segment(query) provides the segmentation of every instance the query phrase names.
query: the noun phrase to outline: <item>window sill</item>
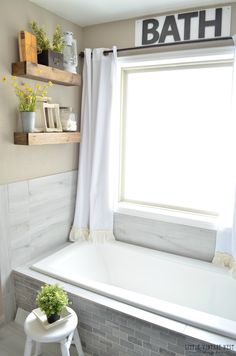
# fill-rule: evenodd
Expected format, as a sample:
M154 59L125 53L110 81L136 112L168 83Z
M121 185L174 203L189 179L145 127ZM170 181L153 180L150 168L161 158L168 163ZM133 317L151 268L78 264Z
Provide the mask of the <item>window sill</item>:
M204 229L212 230L216 230L217 226L217 217L191 213L190 212L178 211L167 209L152 207L145 206L126 202L121 202L117 204L115 211L117 213L128 215L160 221L169 223L178 224Z

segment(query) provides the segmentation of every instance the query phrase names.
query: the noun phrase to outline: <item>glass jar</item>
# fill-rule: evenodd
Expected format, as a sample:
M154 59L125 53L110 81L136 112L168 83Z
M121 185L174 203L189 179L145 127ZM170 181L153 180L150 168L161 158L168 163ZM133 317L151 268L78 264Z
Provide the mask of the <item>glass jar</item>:
M62 126L63 131L77 131L77 116L73 111L72 107L60 107L60 118Z

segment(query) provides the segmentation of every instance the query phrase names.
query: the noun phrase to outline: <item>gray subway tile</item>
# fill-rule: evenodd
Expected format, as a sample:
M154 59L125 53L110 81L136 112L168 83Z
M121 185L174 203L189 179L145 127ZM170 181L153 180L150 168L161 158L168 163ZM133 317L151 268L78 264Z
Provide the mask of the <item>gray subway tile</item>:
M120 339L120 345L124 346L129 349L134 349L134 344L123 339Z
M135 337L139 338L140 339L145 341L150 342L150 336L143 333L137 330L135 330Z
M160 348L159 351L160 355L163 356L176 356L176 354L174 352L166 350L167 349Z
M186 345L191 344L201 344L202 342L165 329L148 323L100 305L69 294L70 299L73 301L73 308L79 316L79 323L78 328L84 350L87 355L98 356L195 356L207 356L201 352L198 352L186 349ZM27 310L31 310L34 305L36 294L42 283L21 274L14 274L14 277L17 305L23 307ZM231 352L226 352L224 356L230 356ZM213 356L220 356L216 352Z
M158 346L155 345L145 341L143 341L143 347L152 351L158 352L159 350Z
M142 341L141 340L136 338L137 337L129 336L128 337L128 341L134 344L140 345L141 346L142 345Z

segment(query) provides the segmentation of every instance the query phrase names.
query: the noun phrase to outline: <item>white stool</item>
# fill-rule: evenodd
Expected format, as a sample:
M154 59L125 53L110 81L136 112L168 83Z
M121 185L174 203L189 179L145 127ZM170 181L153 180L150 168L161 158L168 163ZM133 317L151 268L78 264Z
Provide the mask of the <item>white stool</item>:
M60 345L62 356L70 356L69 348L72 343L74 343L79 356L84 356L77 328L78 319L76 314L71 308L67 307L72 315L68 320L52 328L47 330L43 328L43 327L37 319L33 312L29 314L25 321L24 328L25 332L27 336L25 347L24 356L31 356L32 348L34 343L36 344L34 356L41 355L41 343L60 343Z

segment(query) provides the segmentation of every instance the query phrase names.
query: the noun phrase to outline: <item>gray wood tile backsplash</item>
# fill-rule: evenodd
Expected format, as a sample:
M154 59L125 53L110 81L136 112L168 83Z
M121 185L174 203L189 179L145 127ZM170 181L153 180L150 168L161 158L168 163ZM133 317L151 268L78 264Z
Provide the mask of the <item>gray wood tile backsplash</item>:
M173 224L159 221L116 213L114 217L114 232L117 239L124 242L127 242L154 249L189 257L208 261L212 261L215 247L215 231L177 224Z
M13 268L25 263L34 258L60 245L64 244L67 240L73 219L75 202L77 175L77 171L71 171L50 176L0 186L0 262L1 282L0 301L3 305L6 321L12 319L15 311L14 304L14 290L11 280L11 272Z

